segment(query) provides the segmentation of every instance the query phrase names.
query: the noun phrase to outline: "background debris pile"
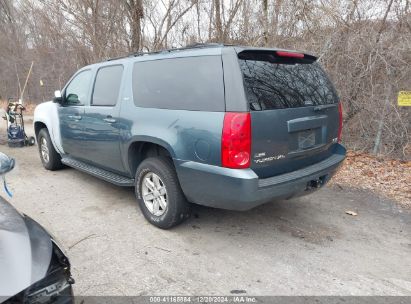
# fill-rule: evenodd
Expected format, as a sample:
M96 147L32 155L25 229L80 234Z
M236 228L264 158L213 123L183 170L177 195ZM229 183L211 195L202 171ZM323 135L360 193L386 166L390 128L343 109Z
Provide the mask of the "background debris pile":
M346 160L344 164L336 175L332 180L330 184L343 188L347 186L374 191L384 195L389 198L398 202L402 205L411 208L411 161L404 161L389 159L385 159L381 157L376 157L369 154L351 151L348 151Z

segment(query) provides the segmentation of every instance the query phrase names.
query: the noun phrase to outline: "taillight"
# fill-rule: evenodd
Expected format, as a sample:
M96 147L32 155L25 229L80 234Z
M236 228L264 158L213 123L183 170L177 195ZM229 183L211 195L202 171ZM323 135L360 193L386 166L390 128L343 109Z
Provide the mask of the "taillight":
M339 116L339 121L338 138L338 142L341 143L342 136L343 120L343 113L342 104L340 101L338 106Z
M250 167L251 143L251 120L250 113L241 113L227 112L225 114L222 135L221 155L223 167L239 169Z

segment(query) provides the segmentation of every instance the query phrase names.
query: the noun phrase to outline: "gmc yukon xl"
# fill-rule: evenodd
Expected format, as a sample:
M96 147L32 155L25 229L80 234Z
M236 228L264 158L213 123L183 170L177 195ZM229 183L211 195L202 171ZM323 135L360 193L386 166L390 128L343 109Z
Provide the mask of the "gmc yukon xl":
M275 199L286 199L310 193L326 184L344 159L346 150L340 143L342 127L342 109L335 88L313 55L287 50L219 45L201 45L152 53L136 54L84 67L74 74L62 91L56 91L54 101L41 104L35 110L34 124L41 160L47 170L57 170L67 165L117 185L135 187L136 198L146 219L158 227L165 229L175 226L189 215L189 202L223 209L246 210Z

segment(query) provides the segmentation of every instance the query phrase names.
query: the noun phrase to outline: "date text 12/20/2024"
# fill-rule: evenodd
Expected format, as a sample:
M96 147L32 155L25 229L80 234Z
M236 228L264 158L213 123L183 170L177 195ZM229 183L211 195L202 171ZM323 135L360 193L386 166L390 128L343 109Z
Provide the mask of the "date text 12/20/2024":
M256 297L244 296L154 296L149 299L150 303L256 303L257 301Z

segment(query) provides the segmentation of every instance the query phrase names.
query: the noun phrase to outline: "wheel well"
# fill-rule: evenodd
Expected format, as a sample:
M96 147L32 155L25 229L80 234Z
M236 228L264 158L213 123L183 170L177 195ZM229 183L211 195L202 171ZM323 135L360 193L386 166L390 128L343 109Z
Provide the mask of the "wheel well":
M135 142L130 145L128 152L128 162L131 174L134 176L139 165L143 160L149 157L153 157L160 156L171 158L171 154L167 149L160 145L150 142Z
M46 128L47 130L47 126L44 123L40 122L35 122L34 127L36 140L41 129Z

